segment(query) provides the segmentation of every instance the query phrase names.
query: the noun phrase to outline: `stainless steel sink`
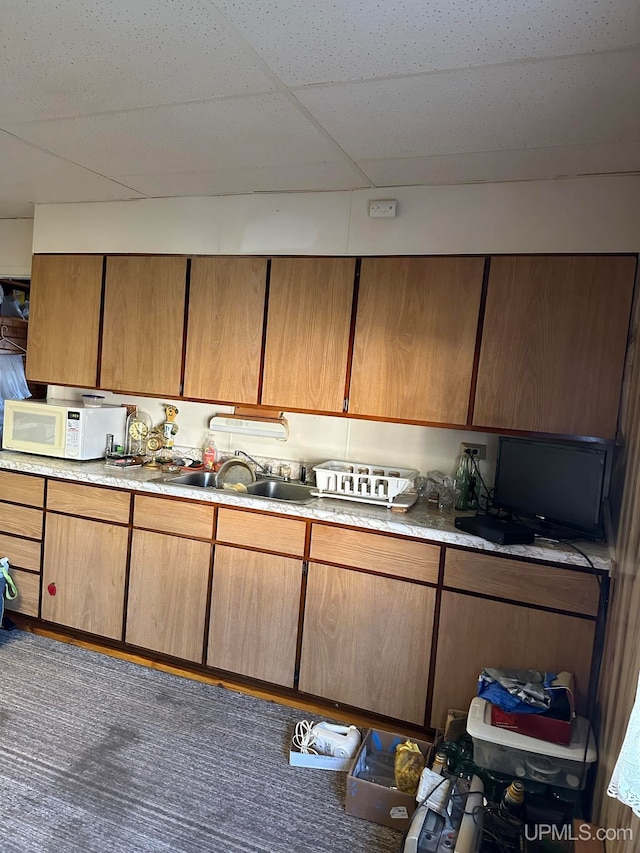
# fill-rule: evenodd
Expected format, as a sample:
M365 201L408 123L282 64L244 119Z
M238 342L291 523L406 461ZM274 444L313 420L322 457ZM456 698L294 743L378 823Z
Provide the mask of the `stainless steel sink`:
M216 488L216 473L212 471L195 471L197 472L186 473L175 477L167 478L164 482L170 483L176 485L194 486L201 488Z
M267 479L262 479L246 486L247 492L250 496L268 498L290 502L299 503L306 503L315 499L311 492L311 487L298 483L293 483L286 481Z
M311 494L311 487L298 483L272 479L261 479L246 486L246 494L243 490L239 493L247 496L266 499L281 500L287 502L302 504L316 500ZM216 473L209 471L198 471L164 479L162 480L168 484L226 491L216 485Z

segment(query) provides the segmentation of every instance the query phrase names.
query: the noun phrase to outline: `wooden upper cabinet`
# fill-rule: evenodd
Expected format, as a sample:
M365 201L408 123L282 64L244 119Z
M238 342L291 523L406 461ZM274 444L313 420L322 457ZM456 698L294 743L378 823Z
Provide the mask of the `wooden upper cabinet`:
M476 426L592 437L614 438L616 430L636 262L632 256L503 256L492 258L478 374L473 422Z
M479 257L367 258L362 260L348 412L382 418L453 424L467 424L484 266L484 259Z
M30 381L92 388L97 384L98 355L103 262L103 256L81 255L33 255L30 297L29 339L25 373Z
M193 258L191 268L184 387L184 396L189 398L244 403L258 403L267 267L267 260L263 258L241 257Z
M277 258L272 260L269 292L266 342L261 404L269 406L331 412L343 412L348 357L355 268L354 258Z
M176 397L180 395L186 284L186 258L156 256L136 257L107 257L105 292L100 386L115 391Z

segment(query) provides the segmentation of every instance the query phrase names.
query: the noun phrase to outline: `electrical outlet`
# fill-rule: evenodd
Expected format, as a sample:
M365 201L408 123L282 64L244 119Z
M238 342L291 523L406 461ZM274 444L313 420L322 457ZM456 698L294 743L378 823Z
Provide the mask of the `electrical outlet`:
M396 199L381 199L379 200L373 200L369 201L368 212L369 217L374 218L392 218L396 216Z
M471 450L473 456L477 461L486 459L486 454L487 446L482 444L476 444L465 442L460 443L460 455L463 455L467 449Z

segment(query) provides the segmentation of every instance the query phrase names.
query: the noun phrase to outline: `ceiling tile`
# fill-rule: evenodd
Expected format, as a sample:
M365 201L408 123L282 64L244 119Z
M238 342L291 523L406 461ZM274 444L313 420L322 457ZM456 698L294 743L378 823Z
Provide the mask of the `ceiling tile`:
M318 0L312 3L293 0L213 0L218 8L288 86L331 81L359 80L510 61L516 59L610 50L637 44L640 39L640 7L636 0L502 0L498 3L493 0L400 0L385 2Z
M0 184L0 190L6 193L7 197L23 198L33 203L56 203L126 200L143 198L144 195L112 180L87 172L82 176L77 176L72 179L68 178L57 180L53 178Z
M2 9L3 84L0 88L0 113L5 120L19 121L66 116L272 90L274 85L249 52L240 50L236 39L207 0L71 0L60 3L44 4L38 0L7 0Z
M59 152L73 161L104 175L127 174L156 174L163 171L178 172L187 169L194 171L294 166L344 162L344 156L283 94L261 96L125 112L106 115L38 122L15 126L17 134L55 153Z
M347 164L334 163L285 167L230 169L213 169L209 171L190 171L186 172L115 176L118 181L141 192L150 197L177 196L192 196L264 192L310 191L315 190L346 190L370 186L370 182L356 169Z
M626 141L640 141L640 88L637 74L630 73L634 67L640 67L640 51L636 50L446 72L402 79L312 87L297 91L297 96L353 160L378 159L544 146L571 143Z
M88 178L97 178L104 183L105 179L72 162L42 150L27 142L10 134L0 131L0 184L15 184L19 182L34 185L41 181L56 181L61 183L66 180L70 181Z
M361 161L359 165L376 187L393 186L449 184L478 182L530 180L582 175L594 175L606 173L624 173L640 171L640 146L636 143L608 143L610 144L571 145L532 149L506 150L396 159Z

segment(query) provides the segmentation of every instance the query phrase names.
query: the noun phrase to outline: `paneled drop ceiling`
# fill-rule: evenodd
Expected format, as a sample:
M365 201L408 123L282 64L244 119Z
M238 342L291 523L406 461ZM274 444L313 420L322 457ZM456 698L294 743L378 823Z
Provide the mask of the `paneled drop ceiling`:
M535 179L592 174L630 173L640 171L640 3L632 0L188 0L1 0L2 84L0 88L0 217L30 217L35 203L114 200L153 197L326 190Z

